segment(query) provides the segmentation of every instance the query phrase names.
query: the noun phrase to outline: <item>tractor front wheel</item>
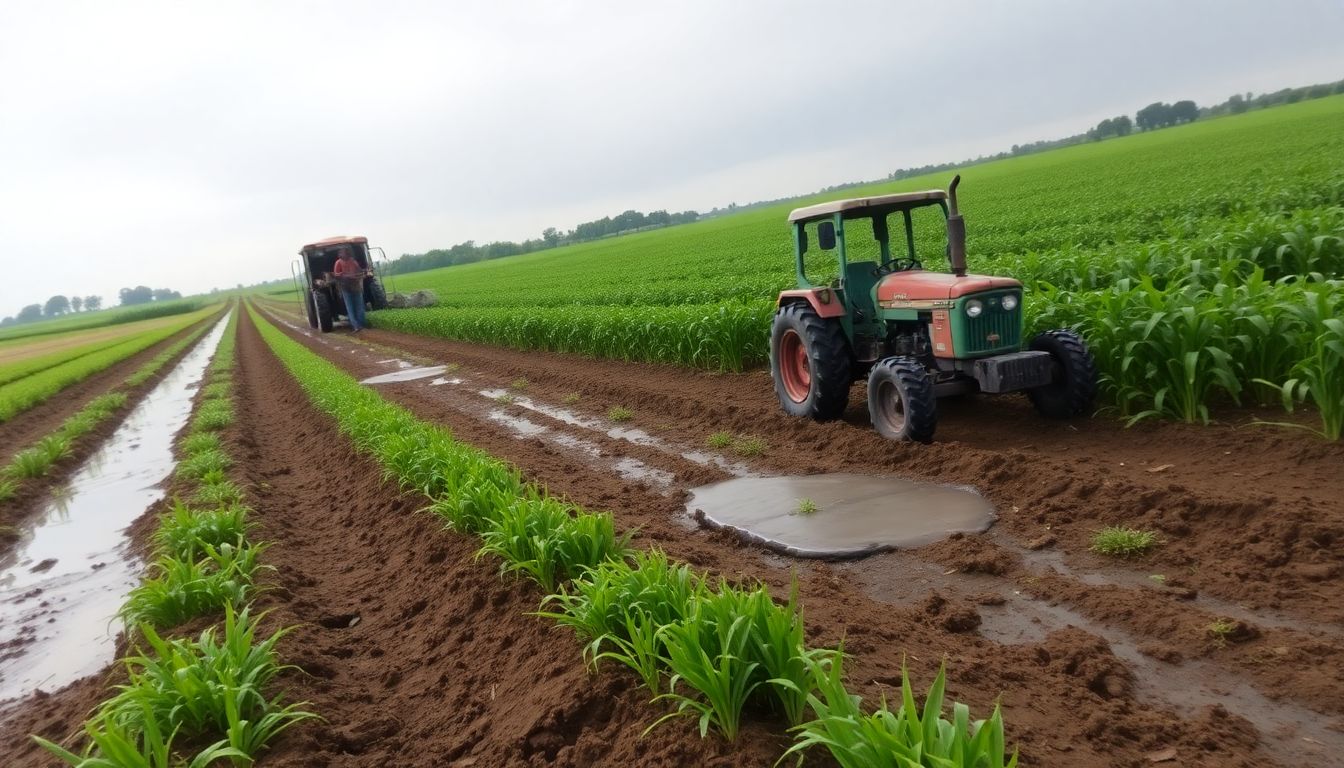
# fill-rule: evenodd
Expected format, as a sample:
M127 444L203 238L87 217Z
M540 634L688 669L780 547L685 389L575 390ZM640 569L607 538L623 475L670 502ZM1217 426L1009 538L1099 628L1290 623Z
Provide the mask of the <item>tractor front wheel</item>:
M871 421L876 430L885 438L928 443L932 441L937 421L937 408L933 385L923 365L913 358L902 356L895 356L881 360L873 366L868 379L868 401Z
M310 295L310 300L304 303L306 310L307 318L310 328L316 329L318 326L318 321L315 313L314 304L311 298L311 292Z
M315 291L312 295L313 299L313 304L320 328L323 333L331 332L333 326L334 318L333 310L329 296L326 291Z
M778 310L772 323L771 344L771 371L778 400L787 414L828 421L841 416L848 402L849 390L853 380L851 372L852 363L848 342L838 321L822 319L809 305L797 303L783 306Z
M1091 410L1097 389L1097 376L1093 357L1081 336L1072 330L1060 329L1039 333L1029 345L1029 350L1049 352L1053 363L1052 383L1026 391L1027 395L1039 413L1049 418L1064 419L1081 415Z

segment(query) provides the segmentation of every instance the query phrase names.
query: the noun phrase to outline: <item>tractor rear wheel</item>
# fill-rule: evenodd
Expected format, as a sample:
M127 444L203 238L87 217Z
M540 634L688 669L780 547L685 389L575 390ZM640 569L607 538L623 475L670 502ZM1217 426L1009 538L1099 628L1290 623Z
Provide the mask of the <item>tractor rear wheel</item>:
M822 318L809 306L800 302L780 307L772 323L771 344L771 371L778 400L787 414L826 421L840 417L848 403L849 391L853 380L851 372L852 362L847 339L839 322Z
M873 366L868 379L868 401L871 421L876 430L885 438L928 443L932 441L937 421L937 408L933 385L923 365L913 358L902 356L884 358Z
M332 330L334 319L333 311L329 295L324 291L315 291L313 294L313 301L319 325L322 332L326 333Z
M1049 384L1028 390L1027 395L1039 413L1049 418L1064 419L1081 415L1091 410L1097 388L1097 377L1094 360L1082 337L1070 329L1057 329L1038 334L1029 345L1030 350L1048 352L1054 364L1053 381Z
M308 322L311 328L317 329L318 323L314 308L314 305L310 295L310 300L304 303Z
M379 279L374 279L370 281L367 292L369 308L374 311L385 309L387 306L387 298L384 288Z

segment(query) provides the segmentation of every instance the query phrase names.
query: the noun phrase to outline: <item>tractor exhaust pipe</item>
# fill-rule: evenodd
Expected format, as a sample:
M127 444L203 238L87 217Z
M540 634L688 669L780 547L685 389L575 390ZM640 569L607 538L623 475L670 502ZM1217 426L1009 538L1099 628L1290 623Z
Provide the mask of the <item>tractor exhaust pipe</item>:
M950 205L949 210L949 217L947 223L949 264L953 274L959 277L967 275L967 267L965 249L965 222L958 209L956 193L960 180L959 174L954 177L950 184L948 192Z

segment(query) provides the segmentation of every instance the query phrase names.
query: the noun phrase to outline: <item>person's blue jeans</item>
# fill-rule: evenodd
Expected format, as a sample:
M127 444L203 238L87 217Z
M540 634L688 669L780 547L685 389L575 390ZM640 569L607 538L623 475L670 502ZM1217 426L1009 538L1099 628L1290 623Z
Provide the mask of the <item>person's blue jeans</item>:
M359 330L368 327L365 315L365 305L362 290L350 291L342 289L341 293L347 309L347 315L353 330Z

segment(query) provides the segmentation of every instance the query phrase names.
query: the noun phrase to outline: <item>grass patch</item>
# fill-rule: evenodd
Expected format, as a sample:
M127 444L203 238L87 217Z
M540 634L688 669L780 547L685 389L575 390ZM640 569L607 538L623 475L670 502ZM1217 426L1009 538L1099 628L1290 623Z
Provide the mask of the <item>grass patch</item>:
M812 498L799 498L795 510L795 514L806 515L813 514L819 510L819 506Z
M187 436L181 443L182 452L189 456L213 450L222 450L222 440L217 434L210 432L201 432Z
M571 405L578 403L581 399L580 393L572 392L565 395L562 399L562 404Z
M1157 533L1119 526L1112 526L1097 532L1093 539L1091 550L1105 555L1119 557L1131 557L1145 553L1157 543Z
M198 409L197 414L192 423L192 433L198 433L204 431L218 431L231 425L235 417L231 403L227 400L216 399L204 402Z
M1237 629L1237 624L1231 620L1220 618L1210 623L1206 628L1207 633L1215 640L1219 647L1225 646L1230 636Z
M502 404L510 404L514 402L515 398L513 394L505 392L494 397L495 402Z
M755 436L745 436L736 440L732 446L732 450L738 455L744 457L753 457L762 455L768 447L766 442L763 438Z
M16 480L9 478L0 478L0 502L8 501L16 495L18 484Z
M623 422L630 421L634 415L631 410L623 406L612 406L607 413L607 418L614 422Z
M228 454L221 449L216 448L201 451L180 461L175 473L178 478L186 480L200 480L208 474L215 471L222 472L232 465L232 460Z
M517 391L526 391L530 385L528 379L520 377L511 382L510 388Z
M718 431L709 435L706 439L706 445L713 449L720 450L729 447L734 441L733 435L727 431Z

